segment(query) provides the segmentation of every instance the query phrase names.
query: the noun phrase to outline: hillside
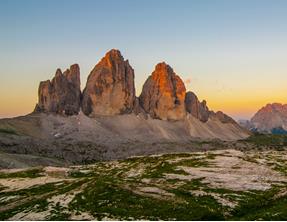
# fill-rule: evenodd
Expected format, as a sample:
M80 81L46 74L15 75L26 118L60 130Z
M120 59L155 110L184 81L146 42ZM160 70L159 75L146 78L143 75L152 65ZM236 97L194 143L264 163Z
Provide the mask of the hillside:
M287 204L286 187L287 178L286 151L255 151L243 152L232 150L170 154L145 157L135 157L120 161L101 162L93 165L66 167L41 167L22 170L0 170L0 220L11 220L286 220L287 216L286 211Z
M167 121L149 118L139 115L132 114L107 117L90 118L82 114L70 116L64 116L53 114L40 113L9 119L4 119L0 120L0 151L19 154L27 154L65 160L68 164L75 163L86 163L97 160L121 159L135 155L144 155L160 153L187 151L192 151L196 149L192 141L219 139L227 141L231 141L246 138L249 134L236 125L229 123L223 123L215 119L210 119L204 123L190 115L185 120L179 121ZM52 165L56 164L51 162Z

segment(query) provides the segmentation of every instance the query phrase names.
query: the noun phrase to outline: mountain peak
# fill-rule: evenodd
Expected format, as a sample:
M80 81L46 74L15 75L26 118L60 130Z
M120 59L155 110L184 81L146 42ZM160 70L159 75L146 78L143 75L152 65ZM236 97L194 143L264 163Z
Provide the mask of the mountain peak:
M183 81L176 74L170 66L164 62L161 62L156 65L155 69L147 80L144 84L142 92L139 98L140 103L144 110L148 113L154 118L162 119L164 120L168 119L173 120L179 120L184 118L186 114L184 101L185 97L186 90Z
M129 65L128 61L124 59L119 50L113 49L108 52L104 56L91 72L89 76L87 81L86 86L83 92L82 103L82 109L85 114L90 116L101 115L113 115L126 113L130 113L133 109L135 101L134 71L135 70Z
M272 132L273 129L277 128L281 128L285 130L287 130L287 104L275 103L269 103L263 107L252 117L250 122L253 129L260 132Z
M123 55L122 57L120 50L116 49L112 49L106 53L104 58L112 59L116 59L118 58L123 59Z

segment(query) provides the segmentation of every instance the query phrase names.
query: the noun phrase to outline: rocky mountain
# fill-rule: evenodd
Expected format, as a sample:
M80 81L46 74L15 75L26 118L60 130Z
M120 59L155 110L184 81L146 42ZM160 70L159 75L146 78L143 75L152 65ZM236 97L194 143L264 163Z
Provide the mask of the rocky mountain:
M189 91L189 92L186 93L185 102L186 109L188 113L189 113L196 118L203 122L205 122L207 121L209 117L209 113L210 113L208 108L206 105L206 101L204 100L201 102L199 101L197 97L194 93Z
M77 115L81 109L85 115L94 118L101 116L110 116L129 113L142 114L146 117L149 116L154 119L179 121L184 120L190 115L204 123L211 119L215 119L223 123L228 123L237 124L232 118L220 111L216 112L210 111L204 99L201 103L193 92L186 92L185 84L169 65L164 62L158 63L153 71L144 84L139 98L135 97L134 71L127 60L124 59L119 50L112 49L104 56L91 72L87 80L87 82L82 94L80 90L80 70L77 64L73 65L63 73L58 69L52 81L48 80L40 83L38 95L39 101L35 108L35 112L53 113L68 115Z
M249 132L238 125L234 120L223 113L210 111L205 101L200 102L194 92L187 92L184 83L171 67L163 62L156 65L155 69L146 81L139 98L135 97L134 76L134 71L118 50L110 50L101 60L90 73L83 94L80 90L80 70L78 65L73 65L63 73L58 69L54 78L40 83L39 90L39 100L33 113L26 116L0 120L0 151L9 153L6 157L16 154L33 155L25 158L39 164L37 156L41 156L47 159L40 159L46 163L60 163L53 158L65 160L70 163L85 163L97 160L105 160L125 158L130 156L182 151L183 152L198 149L198 143L192 144L191 141L203 140L208 141L213 140L232 141L249 137ZM24 161L21 156L14 156L16 162L21 165ZM7 160L4 165L10 164Z
M211 112L207 106L207 102L204 100L201 102L199 101L197 97L193 92L190 91L186 93L185 101L186 111L191 114L191 115L197 119L198 119L203 122L207 122L210 118L219 120L220 122L225 123L229 123L236 124L236 123L232 118L220 111L216 112L212 111Z
M52 113L68 115L75 115L81 111L86 115L92 118L96 118L100 116L112 116L122 114L129 114L133 113L137 115L142 114L145 119L149 118L163 120L183 121L188 122L191 116L203 123L207 123L213 120L225 124L229 123L240 128L236 122L230 117L220 111L214 112L208 109L205 99L201 103L194 92L186 92L185 84L169 65L164 62L158 63L155 67L155 69L145 82L139 98L135 97L134 71L127 60L124 59L119 50L113 49L107 53L93 69L88 77L87 82L82 94L80 90L80 70L78 65L73 65L63 73L58 69L52 81L45 81L40 83L39 90L39 101L35 109L36 112ZM217 138L227 138L224 136L219 136L217 131L210 134ZM205 137L201 132L199 137ZM205 135L209 135L206 130ZM216 130L215 127L212 131Z
M271 133L287 133L287 104L274 103L272 104L268 104L260 109L251 119L249 124L249 128L254 131L260 132Z
M184 101L186 92L185 86L183 82L180 78L173 70L169 65L163 62L156 65L155 69L152 74L148 78L144 84L142 92L139 98L139 103L148 114L153 118L157 118L163 120L180 120L185 118L186 114L185 105Z
M35 111L38 112L55 113L60 114L71 115L78 114L80 110L81 97L80 82L80 69L78 64L70 65L70 69L67 69L64 73L59 69L57 69L55 76L51 81L49 80L41 82L40 83L38 91L38 103L35 108Z
M124 60L124 59L119 50L112 49L114 50L109 51L94 68L89 75L85 89L83 90L82 109L85 114L89 116L102 115L111 115L120 114L131 113L133 109L135 101L134 71L132 67L129 64L128 60Z

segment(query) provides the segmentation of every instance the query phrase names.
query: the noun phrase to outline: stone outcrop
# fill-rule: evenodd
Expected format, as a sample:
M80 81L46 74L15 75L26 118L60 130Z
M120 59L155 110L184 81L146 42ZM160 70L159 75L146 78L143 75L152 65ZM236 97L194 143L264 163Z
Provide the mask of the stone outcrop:
M152 74L148 78L144 84L141 94L139 98L139 102L142 107L152 118L156 118L164 120L179 120L184 119L186 113L184 101L186 92L186 90L183 82L180 78L173 70L170 66L163 62L156 65L155 69Z
M123 114L132 112L134 107L135 99L134 72L133 68L129 64L128 60L124 60L123 56L121 55L120 51L114 49L109 51L94 68L91 72L89 76L87 81L86 86L83 92L82 105L82 109L85 114L89 116L102 115L108 115Z
M194 93L189 91L189 92L186 93L185 102L186 109L188 113L189 113L196 118L203 122L207 122L209 118L213 118L218 120L223 123L233 123L237 124L232 118L220 111L216 112L212 111L211 112L207 106L206 101L204 100L201 102L199 101L197 97Z
M235 120L234 120L230 117L221 111L217 111L217 112L210 111L210 112L209 116L217 119L221 122L224 123L230 123L237 124Z
M70 66L70 69L67 69L64 73L58 68L55 75L51 82L50 80L40 82L38 93L38 103L35 108L35 112L57 113L58 114L73 115L78 114L80 110L81 95L80 84L80 70L79 65L75 64Z
M199 101L197 97L194 93L189 91L189 92L186 93L185 102L186 109L188 113L189 113L196 118L203 122L205 122L208 120L209 116L210 113L205 100L204 100L201 102Z

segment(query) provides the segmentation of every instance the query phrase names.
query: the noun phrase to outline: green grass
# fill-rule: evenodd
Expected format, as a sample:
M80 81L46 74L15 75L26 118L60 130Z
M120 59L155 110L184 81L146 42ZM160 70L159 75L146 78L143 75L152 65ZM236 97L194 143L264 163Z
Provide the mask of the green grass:
M17 135L18 135L17 131L11 128L0 128L0 133L6 134Z
M192 167L196 168L197 167L209 167L210 165L207 161L199 159L183 159L185 160L181 160L176 163L177 166L181 166Z
M49 216L48 216L47 220L56 221L65 221L69 219L70 213L68 213L66 212L67 208L60 205L59 201L54 207L53 205L51 212L50 210L51 215Z
M282 147L287 147L287 135L283 135L265 134L255 133L255 134L251 136L244 140L240 140L246 142L251 143L258 146L259 147L264 146L268 146L277 149L282 149Z
M18 201L24 198L28 198L35 197L30 200L19 205L14 208L0 213L0 220L4 220L9 218L20 212L24 211L32 210L33 206L37 206L36 212L40 212L46 210L49 204L47 201L51 196L56 195L63 194L73 190L84 184L88 180L81 180L73 182L65 182L61 184L53 183L49 183L42 185L35 186L25 189L14 191L0 192L0 197L19 196ZM67 220L69 216L62 212L62 208L59 208L57 204L53 209L51 213L51 218L47 218L50 220ZM45 198L40 196L46 194ZM15 202L17 205L17 200Z
M244 199L241 200L238 207L233 210L231 220L287 220L287 198L286 193L284 197L276 198L275 199L275 195L280 191L279 187L274 187L266 191L256 191L245 193Z
M77 195L75 199L70 204L70 208L80 211L85 211L89 212L99 220L108 215L115 219L124 220L134 219L135 220L141 219L148 220L219 220L224 218L220 211L221 207L212 197L208 196L202 198L194 197L189 193L181 191L176 192L181 198L187 201L174 201L157 199L150 197L139 195L133 192L123 188L110 178L99 178L94 184L90 186L82 193Z
M0 213L0 219L5 220L20 212L27 211L45 211L49 205L50 215L45 218L49 220L68 220L71 214L79 214L87 212L99 220L107 218L118 220L213 220L287 220L287 196L275 197L278 193L287 189L287 184L277 185L266 191L237 191L221 188L215 188L204 182L204 178L188 180L166 179L164 174L181 174L186 175L187 173L179 169L179 165L193 168L210 166L208 161L213 159L217 156L209 152L202 158L197 158L197 154L185 154L172 154L128 159L120 161L116 164L112 162L106 162L98 163L89 168L85 167L80 170L91 170L85 173L75 168L68 176L73 181L66 181L59 183L51 183L14 191L0 191L0 197L19 196L18 201L26 197L29 201L4 212ZM59 203L48 203L49 198L55 195L65 194L78 189L82 189L67 206L63 206ZM136 191L145 186L156 187L173 195L171 196L142 194ZM271 166L280 171L285 171L286 163L270 155L271 160L277 163ZM12 175L16 178L32 177L41 174L41 171L25 171L17 173L27 172L23 175ZM146 169L138 176L127 179L126 175L129 170L141 169ZM219 197L238 205L233 209L223 205L215 198ZM148 185L141 179L149 179ZM2 178L12 178L6 175ZM195 191L201 191L200 195ZM179 158L189 158L180 160Z
M35 169L31 169L23 171L16 172L10 173L5 173L1 172L0 175L0 177L1 179L6 178L34 178L42 176L42 169L37 168Z
M56 183L46 183L48 184L39 185L30 187L30 188L23 189L14 191L0 192L0 197L7 196L16 196L29 197L44 194L50 192L51 192L57 189L57 187Z
M33 209L34 206L37 206L36 210L37 212L41 212L45 210L47 210L48 204L47 200L45 199L37 199L29 202L27 202L10 210L5 211L0 213L0 220L6 220L10 218L18 213L23 212L23 211L27 212Z

